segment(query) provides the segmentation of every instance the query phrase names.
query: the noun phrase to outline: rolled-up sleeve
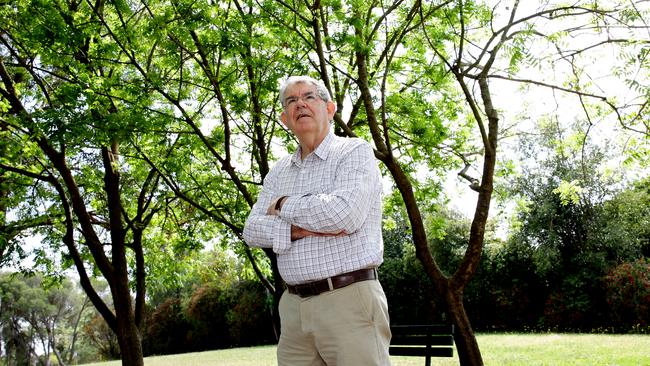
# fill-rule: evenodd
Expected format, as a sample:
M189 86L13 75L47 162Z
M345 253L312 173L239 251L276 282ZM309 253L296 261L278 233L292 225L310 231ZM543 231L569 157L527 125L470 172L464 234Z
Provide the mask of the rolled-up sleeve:
M243 232L243 237L246 243L251 247L272 248L275 253L281 254L289 250L291 246L291 224L277 216L273 215L267 215L267 209L275 196L272 189L273 185L272 176L268 175L263 188L246 221Z

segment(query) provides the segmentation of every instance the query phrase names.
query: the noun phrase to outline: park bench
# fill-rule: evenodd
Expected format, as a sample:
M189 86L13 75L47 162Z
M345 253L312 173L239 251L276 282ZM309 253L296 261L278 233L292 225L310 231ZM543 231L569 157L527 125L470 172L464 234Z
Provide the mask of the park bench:
M425 357L425 366L431 366L431 357L453 357L454 339L453 341L454 327L453 325L442 324L444 325L395 325L391 326L392 337L389 351L390 355L397 356L416 356Z

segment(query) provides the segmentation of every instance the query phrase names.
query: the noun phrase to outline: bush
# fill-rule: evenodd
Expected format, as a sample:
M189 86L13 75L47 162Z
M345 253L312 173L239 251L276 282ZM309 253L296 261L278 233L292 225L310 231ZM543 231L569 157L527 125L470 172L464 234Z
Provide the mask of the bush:
M607 302L611 308L611 317L626 330L650 325L650 262L646 258L642 258L633 262L622 263L610 270L603 280L606 293Z
M231 305L226 314L227 325L230 333L229 338L230 346L238 347L265 344L267 344L275 341L276 337L273 331L272 314L273 298L260 282L255 282L248 281L241 282L229 289L227 293L227 300Z
M406 223L400 220L398 224L391 228L384 228L384 263L379 269L379 279L387 298L390 320L392 324L408 324L437 323L445 321L444 317L446 309L442 303L442 299L438 299L433 286L415 255L414 248Z
M196 290L189 301L186 311L188 319L191 325L191 330L188 335L188 341L191 346L193 351L199 351L223 348L229 347L229 339L227 326L226 315L230 305L226 300L225 291L219 288L208 285L204 285Z
M272 298L260 282L241 281L234 284L230 287L225 289L209 286L200 287L194 293L188 304L186 312L192 329L188 335L188 341L194 350L203 350L262 344L274 341L272 317Z
M144 337L143 338L143 350L145 355L164 354L172 354L185 352L188 346L187 341L187 334L189 330L189 324L185 318L180 299L174 298L169 298L159 305L147 319Z
M97 350L97 355L99 360L115 360L121 358L117 337L99 314L98 314L86 323L83 329L83 333L87 342Z
M476 274L465 290L466 307L474 328L482 330L519 331L536 328L542 315L546 291L538 274L534 269L534 250L521 241L513 240L508 243L487 249L481 258L481 262Z
M172 354L185 352L210 350L234 347L268 344L277 341L273 330L272 313L272 297L259 281L239 281L226 288L213 285L204 285L195 289L189 300L175 297L165 299L146 319L144 330L143 347L145 355L162 354Z

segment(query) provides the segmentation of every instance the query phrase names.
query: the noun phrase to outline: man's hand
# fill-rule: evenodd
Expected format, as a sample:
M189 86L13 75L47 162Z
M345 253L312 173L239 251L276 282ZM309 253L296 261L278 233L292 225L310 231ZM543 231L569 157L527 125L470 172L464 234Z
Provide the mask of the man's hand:
M349 235L344 231L333 233L327 233L311 231L291 224L291 241L299 240L300 239L311 236L340 236ZM268 207L266 214L271 215L279 216L280 211L283 203L289 197L285 196L281 196L272 200L272 201Z
M326 233L316 232L301 228L295 225L291 225L291 241L299 240L300 239L311 236L340 236L349 235L345 231L341 231L336 233Z
M281 207L285 200L286 200L287 196L280 196L272 201L267 209L267 215L274 215L279 216L279 214Z

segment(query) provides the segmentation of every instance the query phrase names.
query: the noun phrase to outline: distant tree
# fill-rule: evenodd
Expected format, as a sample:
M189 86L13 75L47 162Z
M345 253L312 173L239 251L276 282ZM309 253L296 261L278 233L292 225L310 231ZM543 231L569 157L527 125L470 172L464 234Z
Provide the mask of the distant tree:
M22 297L28 290L26 285L20 281L7 281L7 274L3 273L0 284L2 293L0 297L0 327L0 332L2 338L4 349L5 364L9 365L18 364L28 364L32 361L33 348L33 341L31 337L24 327L23 321L20 312L19 302ZM29 307L24 309L29 312ZM29 301L27 299L22 301Z
M619 263L638 259L644 250L643 239L647 232L635 223L647 221L646 197L637 190L618 192L622 189L619 179L623 172L603 169L609 158L605 149L592 142L574 125L573 129L562 127L557 123L548 120L538 124L537 134L521 140L520 151L523 157L510 191L520 201L509 247L525 254L537 276L545 285L537 289L536 295L543 294L546 302L543 317L547 327L587 330L611 324L601 280L611 268ZM582 136L576 140L568 136Z
M625 261L640 257L650 258L650 176L635 182L629 187L615 194L615 196L605 202L603 217L604 238L607 243L607 247L617 251L620 258Z
M213 248L199 251L189 250L182 242L177 245L163 248L166 252L153 252L149 254L148 277L148 305L154 308L163 303L167 303L171 298L185 301L190 298L196 289L207 284L221 288L227 287L238 281L256 279L255 275L246 263L246 259L233 255L226 246L217 244ZM169 256L184 259L170 262L166 260Z
M76 349L75 345L79 330L76 326L76 320L81 317L85 309L83 302L84 296L74 287L70 281L64 280L59 283L46 283L42 276L25 277L20 274L1 273L0 278L0 332L6 354L7 364L25 364L20 360L30 359L35 360L41 358L48 359L52 356L56 358L59 365L72 364L75 360Z

